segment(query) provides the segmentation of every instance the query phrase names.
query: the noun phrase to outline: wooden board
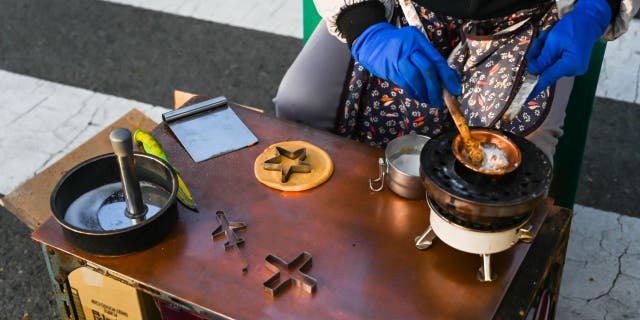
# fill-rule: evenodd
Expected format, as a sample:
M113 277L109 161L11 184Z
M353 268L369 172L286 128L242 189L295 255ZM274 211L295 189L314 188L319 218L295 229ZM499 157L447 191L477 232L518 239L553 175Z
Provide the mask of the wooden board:
M174 108L177 109L181 107L192 98L198 95L191 93L178 90L174 90Z
M108 136L113 129L121 127L127 128L133 131L139 128L148 131L152 130L158 124L136 109L133 109L93 137L46 169L36 175L0 200L1 204L26 224L29 228L33 229L45 222L52 214L49 204L49 198L53 189L64 173L82 161L101 154L112 152Z

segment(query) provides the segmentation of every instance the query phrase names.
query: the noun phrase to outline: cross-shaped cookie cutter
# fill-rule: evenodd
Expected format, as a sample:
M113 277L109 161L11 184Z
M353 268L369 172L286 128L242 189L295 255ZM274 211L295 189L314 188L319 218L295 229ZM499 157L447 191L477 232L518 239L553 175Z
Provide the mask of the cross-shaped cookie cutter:
M286 183L292 173L307 173L311 172L311 168L310 164L304 161L306 158L306 148L301 148L292 152L282 147L276 146L276 155L272 158L269 159L264 162L263 167L265 170L276 171L281 171L282 175L281 182ZM292 160L298 160L298 164L287 166L282 165L282 156Z
M295 259L288 263L279 257L270 254L265 258L266 264L266 268L276 273L273 275L263 283L265 291L266 292L273 297L278 295L293 285L299 287L309 294L313 294L316 290L317 280L305 273L312 267L312 257L310 253L306 252L301 252ZM283 280L282 279L281 274L284 270L290 276Z

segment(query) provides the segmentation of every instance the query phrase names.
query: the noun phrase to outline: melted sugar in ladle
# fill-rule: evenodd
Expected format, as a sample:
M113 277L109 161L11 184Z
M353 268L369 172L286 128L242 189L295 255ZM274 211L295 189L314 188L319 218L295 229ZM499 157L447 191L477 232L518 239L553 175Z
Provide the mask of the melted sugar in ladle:
M455 157L468 168L474 171L490 175L501 175L511 172L517 168L521 161L521 156L520 151L516 144L504 135L498 132L485 129L474 129L473 134L469 129L462 114L460 113L459 101L444 88L443 97L445 102L460 133L460 135L454 139L452 146ZM492 154L490 146L502 153L507 163L500 167L486 168L484 162L492 163Z

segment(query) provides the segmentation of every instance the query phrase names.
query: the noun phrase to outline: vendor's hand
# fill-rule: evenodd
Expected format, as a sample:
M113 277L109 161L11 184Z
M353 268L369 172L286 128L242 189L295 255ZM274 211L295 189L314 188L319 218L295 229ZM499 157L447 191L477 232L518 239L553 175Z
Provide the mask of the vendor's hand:
M365 30L354 42L352 48L352 57L374 75L392 82L405 90L411 97L439 108L444 107L441 83L454 95L459 95L461 91L460 78L456 71L449 67L443 56L433 47L424 34L414 27L408 27L398 28L388 23L378 23Z
M543 32L535 40L527 55L529 73L540 75L539 81L527 100L535 98L538 94L564 76L575 76L584 74L588 69L592 49L594 44L604 33L611 19L611 8L605 0L581 0L576 2L574 10L565 16L553 26L551 30Z

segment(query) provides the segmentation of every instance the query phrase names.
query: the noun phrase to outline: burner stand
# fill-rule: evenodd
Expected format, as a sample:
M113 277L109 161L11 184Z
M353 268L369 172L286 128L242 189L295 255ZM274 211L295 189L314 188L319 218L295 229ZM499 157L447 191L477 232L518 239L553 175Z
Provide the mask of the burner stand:
M482 282L491 282L497 279L497 274L491 270L491 263L490 261L491 255L487 254L481 254L481 255L483 259L483 265L479 268L477 273L476 275L478 280Z
M483 262L478 271L478 280L485 282L494 281L497 277L496 273L491 270L491 255L500 252L507 250L520 241L525 242L530 242L534 237L531 231L531 225L528 225L528 218L510 225L505 225L501 228L496 230L483 230L473 229L468 226L461 225L455 222L457 220L448 218L449 214L444 210L436 205L433 200L428 197L426 198L430 208L430 224L422 234L414 239L416 244L416 248L420 250L426 250L432 245L436 238L439 238L448 245L458 250L469 253L478 254L482 257Z

